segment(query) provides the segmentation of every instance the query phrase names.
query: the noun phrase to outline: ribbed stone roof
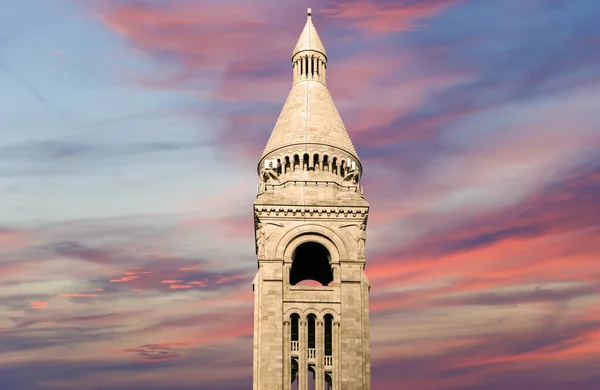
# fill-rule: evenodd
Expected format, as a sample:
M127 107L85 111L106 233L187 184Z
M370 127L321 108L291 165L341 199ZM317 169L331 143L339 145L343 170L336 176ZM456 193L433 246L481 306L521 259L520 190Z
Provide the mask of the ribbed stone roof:
M274 150L290 145L303 144L318 144L334 146L346 151L358 158L357 154L331 96L326 86L319 82L310 80L305 80L294 85L288 96L263 153L263 157Z
M307 21L304 27L296 46L293 51L292 57L297 53L301 51L307 50L311 50L319 52L326 56L326 52L324 47L312 22L311 15L311 11L309 8Z

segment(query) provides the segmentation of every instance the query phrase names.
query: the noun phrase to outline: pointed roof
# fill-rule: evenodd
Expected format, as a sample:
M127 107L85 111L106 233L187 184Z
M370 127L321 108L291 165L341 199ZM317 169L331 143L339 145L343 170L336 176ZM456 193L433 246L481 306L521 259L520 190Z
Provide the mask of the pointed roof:
M336 147L358 158L357 154L329 91L323 82L313 79L305 78L296 80L287 98L264 151L261 160L269 153L286 146L316 144ZM300 38L294 50L294 54L302 50L309 50L318 51L324 54L325 50L311 21L311 13L309 9L307 22L303 30Z
M286 146L304 144L316 144L333 146L343 150L358 158L356 151L330 94L326 86L319 82L311 80L305 80L294 85L288 96L264 151L262 157L264 157L271 152Z
M312 12L309 7L307 14L308 14L307 21L304 27L296 46L293 51L292 57L301 51L310 50L316 51L321 53L326 56L327 55L324 47L312 22L311 16Z

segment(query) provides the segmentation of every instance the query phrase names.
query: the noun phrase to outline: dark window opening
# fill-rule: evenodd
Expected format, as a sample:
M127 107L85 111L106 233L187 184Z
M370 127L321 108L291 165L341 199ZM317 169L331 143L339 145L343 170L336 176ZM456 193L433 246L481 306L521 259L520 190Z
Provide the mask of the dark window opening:
M333 318L330 314L326 314L324 318L324 325L325 341L324 352L325 356L332 356L332 326Z
M292 258L292 264L290 272L290 284L295 285L300 282L306 280L313 280L324 286L326 286L333 281L333 275L330 263L330 256L328 250L321 244L314 242L306 242L297 247Z
M308 348L316 348L316 319L315 315L311 314L308 317Z
M292 314L291 317L291 341L299 341L299 315L297 314Z

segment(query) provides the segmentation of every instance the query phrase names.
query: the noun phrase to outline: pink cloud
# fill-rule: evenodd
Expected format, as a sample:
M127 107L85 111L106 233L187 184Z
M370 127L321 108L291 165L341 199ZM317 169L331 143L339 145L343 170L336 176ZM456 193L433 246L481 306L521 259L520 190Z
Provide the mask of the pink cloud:
M4 249L11 249L20 248L28 245L28 241L26 237L25 232L17 229L13 229L0 227L0 246Z
M74 293L70 293L68 294L60 294L60 296L65 297L95 297L99 295L95 294L88 294Z
M332 17L348 20L351 26L373 34L383 34L391 32L404 31L411 31L425 27L426 25L419 22L442 12L449 7L464 2L461 0L444 0L405 2L377 2L373 0L353 0L349 1L339 2L325 8L322 12Z
M243 60L264 58L264 51L259 54L249 42L259 42L272 35L267 21L268 17L261 5L242 2L214 3L172 2L163 6L149 3L115 4L99 9L97 16L105 25L118 34L127 38L137 47L154 55L161 56L166 55L178 61L182 67L181 72L163 82L155 80L144 80L145 85L159 87L173 87L199 75L198 71L221 71L227 64ZM270 44L268 49L274 49L274 45Z

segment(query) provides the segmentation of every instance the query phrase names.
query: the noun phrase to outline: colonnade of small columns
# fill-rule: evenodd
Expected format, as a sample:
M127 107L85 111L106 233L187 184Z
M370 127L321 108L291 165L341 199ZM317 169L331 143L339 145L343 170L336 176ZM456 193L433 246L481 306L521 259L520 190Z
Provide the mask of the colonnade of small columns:
M303 154L296 154L292 156L289 155L263 160L263 168L266 170L272 170L278 175L286 174L298 171L314 171L329 172L344 177L349 173L355 171L358 165L356 161L351 158L330 157L328 154L320 154L316 153L311 156L307 153Z
M319 80L325 83L326 77L326 59L320 55L310 54L296 56L293 60L293 75L294 83L303 80Z
M292 314L289 319L283 323L284 345L284 385L283 390L291 390L294 379L292 375L293 361L297 361L297 390L309 390L309 368L315 373L314 390L324 390L339 389L339 375L335 374L340 372L340 352L341 340L340 323L333 320L333 315L327 314L321 319L312 314L302 318L297 314ZM314 327L314 335L309 331Z

